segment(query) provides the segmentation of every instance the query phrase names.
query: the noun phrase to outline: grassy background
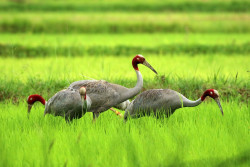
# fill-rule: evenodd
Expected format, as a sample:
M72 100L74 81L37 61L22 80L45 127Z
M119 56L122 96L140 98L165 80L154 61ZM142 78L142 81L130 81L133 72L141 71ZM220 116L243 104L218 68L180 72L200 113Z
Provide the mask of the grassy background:
M104 12L109 11L127 11L125 12L135 11L139 12L144 11L156 12L169 11L194 12L192 11L207 12L220 12L224 11L229 12L249 12L249 1L245 0L230 0L222 1L224 0L214 1L205 1L199 0L193 1L189 0L169 1L168 0L162 1L151 1L153 0L145 1L140 0L134 1L126 1L122 0L116 1L109 1L105 0L105 1L100 0L94 1L60 1L55 2L47 1L39 2L41 1L23 0L10 0L16 2L20 3L15 3L3 2L0 9L4 11L53 11L57 12L64 11L82 11L86 12L91 11L100 11Z
M96 0L92 1L60 0L56 1L44 0L1 0L0 5L0 146L0 166L246 166L250 163L249 108L249 96L250 28L249 1L243 0L178 0L174 1L136 0L131 1L117 0ZM67 124L62 117L43 116L44 105L35 104L28 121L26 113L27 109L26 99L28 95L36 93L43 95L47 99L74 81L84 79L102 79L129 87L133 87L136 82L136 76L131 64L131 59L138 53L144 55L147 60L158 72L157 77L153 72L141 65L139 67L144 79L143 90L155 88L170 88L178 91L193 100L199 98L205 89L212 88L217 89L220 93L225 116L222 117L216 104L209 98L198 107L177 110L169 119L157 119L149 117L129 121L125 124L110 111L103 113L96 123L92 124L92 116L89 112L82 118Z
M241 34L222 34L218 33L212 34L195 34L191 33L185 34L181 34L177 33L173 34L147 34L142 34L79 34L69 34L65 35L59 34L53 35L49 34L3 34L0 40L0 55L3 57L46 57L58 55L61 56L89 56L87 55L96 56L111 55L122 56L129 55L133 56L136 53L142 53L145 55L185 55L192 56L213 54L234 55L240 54L246 56L250 54L249 41L249 35Z
M47 99L60 90L68 86L73 81L92 78L97 79L102 79L129 87L133 87L136 83L136 76L131 64L133 55L129 56L98 56L70 57L53 56L46 58L1 58L0 69L2 73L0 78L1 100L7 99L13 96L16 101L20 99L26 99L27 95L40 93ZM141 65L140 67L144 80L144 89L157 88L171 88L179 91L186 96L193 99L200 97L204 90L211 88L218 89L222 96L222 99L227 100L235 98L248 103L249 89L249 73L247 72L249 65L249 57L240 55L231 56L227 56L219 54L215 55L198 55L193 57L182 55L167 56L153 55L145 56L147 60L157 71L160 74L157 76L147 68Z
M250 33L249 22L250 17L249 17L248 13L241 13L237 14L224 12L222 13L200 13L196 11L191 13L183 13L177 12L173 13L169 12L129 12L131 13L109 11L104 13L102 12L90 12L86 13L79 12L73 13L64 11L59 13L51 12L21 12L0 12L0 32L19 33L25 32L32 33L107 33L164 33L168 32L183 33Z

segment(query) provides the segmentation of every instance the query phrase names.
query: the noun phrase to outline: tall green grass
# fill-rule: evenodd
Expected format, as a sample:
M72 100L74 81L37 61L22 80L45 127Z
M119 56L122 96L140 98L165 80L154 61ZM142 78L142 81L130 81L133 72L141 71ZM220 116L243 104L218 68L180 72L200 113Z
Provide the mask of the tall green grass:
M249 34L250 30L249 17L249 2L245 0L193 0L160 1L150 0L96 0L92 1L80 0L59 0L55 2L48 0L1 0L0 5L0 127L0 166L151 166L246 166L250 165L249 104ZM29 120L27 116L27 96L31 94L40 94L47 100L57 92L66 87L73 81L85 79L102 79L128 87L133 87L136 82L136 76L131 64L131 59L137 54L142 54L153 67L159 72L158 76L142 65L138 66L144 78L144 85L142 91L154 88L170 88L178 91L193 100L199 98L205 89L213 88L219 91L225 116L222 116L215 102L208 97L202 105L192 108L185 108L178 110L169 118L157 119L150 117L146 117L134 120L129 120L126 124L110 111L103 112L95 123L92 123L92 113L87 113L82 118L68 123L61 117L55 117L51 115L43 116L44 106L38 103L34 105Z
M31 2L23 0L12 0L20 3L7 3L5 2L1 3L0 10L3 11L52 11L56 12L65 11L82 11L86 12L91 11L99 11L103 12L110 11L121 11L132 12L136 11L137 12L148 11L155 12L170 11L191 12L195 11L204 12L222 12L220 11L229 12L249 12L249 1L245 0L238 1L234 0L226 1L135 1L129 3L126 1L117 1L119 2L113 1L110 2L106 1L98 1L80 2L74 1L76 2L69 2L65 1L60 3L51 2Z
M224 102L222 103L225 113L222 117L216 103L206 103L194 108L186 108L178 110L168 119L156 119L152 117L147 117L135 120L130 120L125 124L109 110L100 115L96 123L92 123L92 114L88 113L82 118L67 124L63 118L50 116L43 117L43 111L44 107L39 104L35 105L29 119L27 119L27 104L23 101L18 105L13 105L10 103L0 103L0 149L1 154L0 165L3 166L172 166L181 166L185 165L192 166L236 166L241 165L246 167L249 162L249 119L250 117L247 105L234 100L228 103Z
M42 94L47 99L60 90L66 87L72 82L84 79L102 79L128 87L133 87L136 82L136 76L131 64L132 59L135 55L126 56L101 56L97 57L93 56L73 57L59 57L54 56L45 58L22 58L18 59L14 58L0 58L0 68L1 72L0 79L0 100L14 98L14 102L24 98L26 99L29 94ZM182 55L170 56L172 55L165 55L161 56L143 55L157 71L159 73L158 77L145 66L139 65L144 79L144 89L159 88L171 88L180 92L186 96L193 99L200 97L204 90L209 88L213 88L218 90L224 100L229 100L234 98L243 101L248 101L249 91L249 78L248 67L249 57L239 55L235 56L216 55L196 56L194 57Z

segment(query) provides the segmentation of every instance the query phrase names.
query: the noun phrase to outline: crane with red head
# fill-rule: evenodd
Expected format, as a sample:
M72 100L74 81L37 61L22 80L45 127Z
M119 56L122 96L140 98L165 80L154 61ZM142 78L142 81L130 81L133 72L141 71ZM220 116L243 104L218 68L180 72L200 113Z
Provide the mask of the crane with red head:
M79 90L71 89L65 89L60 91L53 96L46 102L44 98L40 95L36 94L30 95L27 100L28 106L28 116L29 116L31 109L35 102L39 102L43 104L45 107L44 115L49 114L51 114L55 116L61 116L65 118L67 120L71 120L75 118L81 118L87 111L90 108L91 104L91 100L86 94L86 89L82 86Z
M130 103L126 109L124 116L124 120L126 121L129 116L132 118L138 118L146 115L150 115L152 113L156 115L157 116L163 115L168 116L174 113L176 109L182 108L185 107L194 107L200 104L204 101L206 97L210 97L214 99L218 105L223 116L223 110L221 104L220 105L219 95L218 91L214 89L210 89L206 90L203 94L198 100L194 101L188 99L180 93L170 89L152 89L150 90L144 91L144 92L140 94Z
M83 86L85 87L92 102L89 112L93 112L93 118L96 119L99 115L100 113L105 111L111 108L112 107L116 107L120 109L125 109L130 102L127 100L137 95L141 90L143 86L143 79L138 67L139 63L147 67L157 74L157 73L154 68L150 65L142 55L136 55L132 60L132 65L136 73L137 77L137 82L134 88L127 88L123 86L116 84L110 83L106 81L102 80L83 80L74 82L70 84L69 88L78 89Z

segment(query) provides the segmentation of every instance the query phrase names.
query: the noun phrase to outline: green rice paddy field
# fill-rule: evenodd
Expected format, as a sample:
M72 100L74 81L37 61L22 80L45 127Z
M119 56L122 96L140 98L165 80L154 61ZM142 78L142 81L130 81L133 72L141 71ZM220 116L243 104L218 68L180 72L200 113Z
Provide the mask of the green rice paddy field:
M77 1L73 0L67 1L61 0L56 3L48 0L41 2L37 0L2 0L0 4L0 138L0 166L115 166L250 166L250 114L249 110L250 68L250 27L249 2L242 0L237 1L231 0L205 1L201 0L155 1L151 0L117 1ZM40 104L35 104L28 120L26 98L31 94L40 94L47 100L57 92L66 87L72 82L84 79L101 79L128 87L133 87L136 83L136 75L131 64L131 59L137 54L142 54L158 73L158 76L144 66L138 65L144 79L144 85L142 91L154 88L168 88L176 90L192 100L198 99L206 89L213 88L219 91L224 113L223 117L214 101L208 98L199 107L178 109L170 118L157 119L152 116L130 120L126 124L111 111L103 112L95 123L92 123L92 113L87 113L80 119L67 123L63 118L50 115L43 116L44 107Z

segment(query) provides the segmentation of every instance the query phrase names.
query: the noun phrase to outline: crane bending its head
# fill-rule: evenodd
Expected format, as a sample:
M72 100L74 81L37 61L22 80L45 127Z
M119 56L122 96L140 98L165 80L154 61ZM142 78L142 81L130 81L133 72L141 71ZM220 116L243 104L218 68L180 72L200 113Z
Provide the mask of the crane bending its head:
M214 99L217 103L221 111L222 115L224 114L223 111L221 104L220 105L219 95L218 91L214 89L209 89L205 91L201 97L201 101L204 101L207 96L208 96Z
M28 106L28 116L30 112L33 105L36 101L40 101L44 106L46 103L45 99L40 95L36 94L32 94L34 95L30 95L27 100Z

